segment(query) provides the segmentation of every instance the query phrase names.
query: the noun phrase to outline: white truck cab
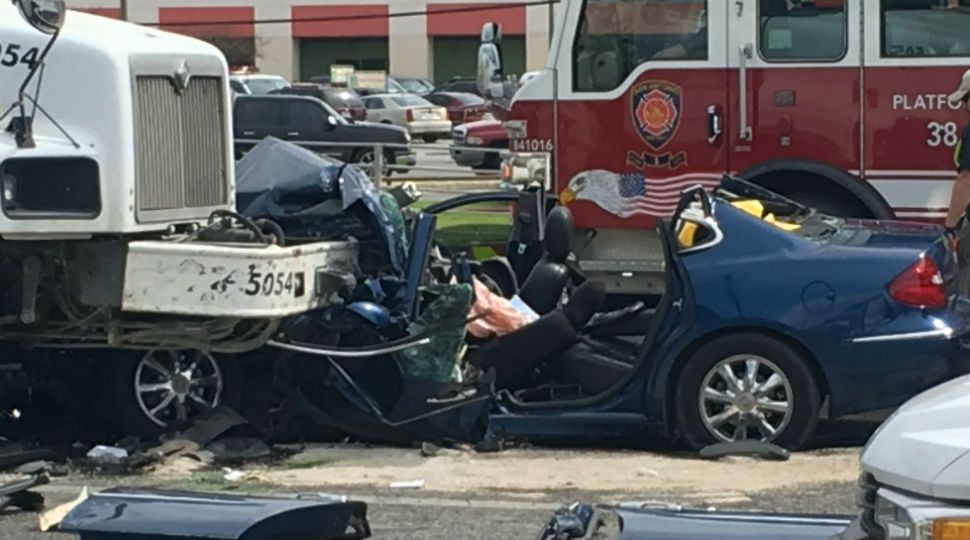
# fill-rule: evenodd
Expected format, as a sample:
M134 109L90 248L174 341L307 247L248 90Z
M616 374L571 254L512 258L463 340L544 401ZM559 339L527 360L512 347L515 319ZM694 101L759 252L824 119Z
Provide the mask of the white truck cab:
M885 540L945 540L970 538L970 376L964 376L929 390L906 403L887 420L872 437L863 451L859 501L862 511L859 525L866 538Z

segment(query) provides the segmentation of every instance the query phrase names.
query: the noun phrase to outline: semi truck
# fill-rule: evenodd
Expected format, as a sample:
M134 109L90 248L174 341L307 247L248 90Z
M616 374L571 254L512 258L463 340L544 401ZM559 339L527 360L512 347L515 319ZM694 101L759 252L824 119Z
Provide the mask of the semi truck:
M234 212L234 172L229 75L224 55L210 44L158 30L67 10L58 0L0 0L0 231L0 411L11 411L42 386L74 382L74 392L112 398L102 406L143 427L163 428L191 418L231 398L234 364L224 356L254 350L273 337L281 319L340 302L340 294L355 278L358 248L354 241L281 245L271 223L251 221Z
M547 67L517 89L503 71L499 25L486 25L480 56L479 81L510 133L511 166L542 158L549 161L548 186L571 210L577 222L577 262L590 277L606 282L613 292L644 293L661 289L659 248L652 227L674 210L680 192L695 185L715 186L723 174L731 173L834 216L942 222L955 175L952 157L966 113L945 99L970 64L969 12L966 0L901 1L897 0L738 0L734 2L635 0L565 0L557 5Z

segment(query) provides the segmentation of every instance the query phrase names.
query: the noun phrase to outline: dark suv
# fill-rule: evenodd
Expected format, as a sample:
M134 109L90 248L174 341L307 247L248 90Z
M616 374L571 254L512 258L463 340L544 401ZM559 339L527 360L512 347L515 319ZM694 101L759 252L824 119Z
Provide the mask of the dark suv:
M366 120L367 112L359 95L354 90L315 83L295 83L288 87L272 92L273 95L296 95L314 97L326 103L348 120L359 121Z
M409 147L411 139L407 131L400 127L362 122L349 122L327 104L313 97L275 95L271 96L237 96L234 102L234 128L235 150L237 158L256 145L265 137L272 136L307 148L318 153L328 155L349 163L372 163L375 155L375 144L381 143L397 145L383 149L387 171L400 170L393 165L413 166L416 162L415 154ZM326 143L343 143L330 146Z

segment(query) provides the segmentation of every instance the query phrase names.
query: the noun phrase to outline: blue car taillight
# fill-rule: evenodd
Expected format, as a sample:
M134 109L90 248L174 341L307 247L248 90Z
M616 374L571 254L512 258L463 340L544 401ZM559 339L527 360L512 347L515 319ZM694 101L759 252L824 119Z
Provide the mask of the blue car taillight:
M943 278L937 266L931 258L921 255L919 259L906 269L889 284L888 289L889 295L898 302L908 306L920 308L943 308L947 306L947 297Z

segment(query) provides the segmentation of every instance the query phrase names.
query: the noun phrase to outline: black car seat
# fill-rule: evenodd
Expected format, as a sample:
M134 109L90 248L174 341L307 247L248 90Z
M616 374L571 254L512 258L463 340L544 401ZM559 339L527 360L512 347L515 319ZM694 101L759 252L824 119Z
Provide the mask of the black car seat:
M495 369L496 375L496 388L514 390L529 387L532 383L533 373L543 364L558 361L560 356L578 342L582 330L602 305L606 294L604 285L597 282L586 282L575 291L568 304L542 316L534 322L516 331L491 340L478 349L469 360L483 370Z
M544 315L556 309L570 279L570 271L565 262L571 254L571 247L574 225L572 214L567 208L559 206L553 209L546 218L543 245L543 254L522 285L519 294L523 301L539 314Z
M664 323L667 319L678 294L674 290L674 272L669 267L674 261L673 242L666 224L659 228L667 269L665 281L665 291L656 308L648 317L634 319L644 322L642 341L634 347L628 342L616 339L597 339L593 337L584 337L573 347L562 355L556 366L556 381L580 384L586 395L597 395L609 391L622 382L632 373L655 345Z

